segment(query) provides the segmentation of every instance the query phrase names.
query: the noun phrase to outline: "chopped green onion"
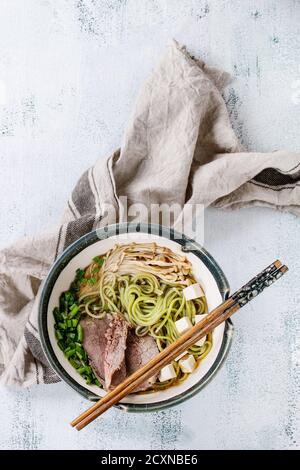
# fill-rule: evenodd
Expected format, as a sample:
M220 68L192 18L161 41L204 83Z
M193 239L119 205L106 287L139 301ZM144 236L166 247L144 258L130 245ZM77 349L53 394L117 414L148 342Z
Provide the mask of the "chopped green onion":
M83 348L79 348L75 346L76 354L80 360L86 361L85 360L87 359L86 354L86 353Z
M83 359L83 355L78 351L75 351L76 354L79 359L82 360Z
M65 343L64 345L63 341L59 340L61 341L57 341L59 342L57 343L60 349L63 351L65 350Z
M87 384L95 384L100 387L103 387L97 378L96 378L92 369L89 364L88 356L82 345L84 334L84 330L80 324L81 314L80 308L78 304L78 291L81 283L88 283L92 285L97 284L97 277L85 278L85 271L79 268L76 272L76 276L68 291L63 292L59 299L59 307L53 308L53 314L55 322L54 327L58 346L61 349L71 365L79 372ZM98 266L93 269L92 273L96 275L105 261L101 258L96 256L96 261ZM88 297L83 301L90 301Z
M69 303L67 304L72 305L74 302L74 296L70 291L66 291L68 292L65 292L65 300Z
M75 304L74 304L69 308L71 309L69 317L70 319L74 317L78 312L79 310L79 306Z
M83 279L85 274L84 270L83 270L79 268L76 271L76 275L75 280L77 281L81 281Z
M62 333L58 330L56 330L55 333L55 335L58 340L62 340L63 338L63 337Z
M78 342L82 342L83 340L83 329L81 325L79 324L78 323L77 330L77 340Z
M75 349L71 349L66 352L66 350L64 351L67 358L69 358L75 354Z
M56 307L53 311L53 313L56 323L59 323L62 319L62 317L61 313L60 313L58 308Z
M93 261L99 265L101 267L102 267L104 263L104 259L99 256L97 256L93 258Z
M74 368L77 369L78 369L79 365L80 367L80 363L77 359L69 358L69 361Z

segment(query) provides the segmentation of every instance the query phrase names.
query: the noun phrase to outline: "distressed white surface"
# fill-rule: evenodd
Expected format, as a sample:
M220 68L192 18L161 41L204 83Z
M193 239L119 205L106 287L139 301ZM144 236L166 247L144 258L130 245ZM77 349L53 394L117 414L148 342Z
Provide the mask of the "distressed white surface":
M238 135L249 149L268 150L283 148L299 151L300 105L300 6L298 1L279 1L123 0L0 0L0 245L4 246L21 236L33 233L57 221L69 193L80 174L100 156L108 153L118 146L139 86L158 59L169 39L175 37L209 62L230 71L235 79L225 92L232 121ZM300 221L293 216L262 209L253 209L236 212L206 211L206 246L221 264L234 289L278 256L290 266L290 274L243 310L234 321L236 329L233 345L227 363L213 382L194 399L169 411L143 415L128 415L112 410L80 434L70 428L68 422L88 404L62 383L19 391L2 389L0 411L0 448L30 449L77 448L142 448L169 449L192 448L247 449L300 448L300 390L299 233Z

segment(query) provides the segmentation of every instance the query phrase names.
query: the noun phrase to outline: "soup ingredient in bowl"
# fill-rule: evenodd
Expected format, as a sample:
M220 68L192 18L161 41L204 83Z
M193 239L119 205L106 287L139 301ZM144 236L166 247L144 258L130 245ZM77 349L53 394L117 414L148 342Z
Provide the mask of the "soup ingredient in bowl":
M106 390L109 390L124 380L126 376L125 354L128 330L128 324L119 315L115 314L106 332L106 341L107 339L106 348L104 354L104 362L105 384Z
M190 329L193 326L189 318L187 317L183 317L175 321L175 326L177 331L180 335L184 333Z
M204 292L199 283L195 283L183 289L183 293L186 299L187 300L191 300L202 297L204 296Z
M183 373L192 373L196 366L196 362L193 356L189 354L189 355L184 356L183 358L179 360L179 365Z
M162 382L166 382L176 378L177 376L176 372L174 368L173 364L168 364L161 369L159 376L159 381Z
M116 315L108 314L102 319L95 319L88 317L82 319L80 323L84 332L83 346L88 355L90 364L95 374L102 385L107 384L107 389L118 385L126 376L126 372L124 359L128 326L124 320ZM114 347L119 340L115 352Z
M89 361L92 368L100 383L104 386L106 390L111 390L125 379L129 375L152 359L159 352L154 339L148 335L141 337L136 336L127 323L120 315L108 313L103 319L96 319L87 317L80 321L84 331L84 337L83 346L88 355ZM157 378L153 377L145 383L139 386L138 391L146 390Z
M147 364L152 358L156 356L159 352L157 345L154 339L149 335L143 336L139 336L135 335L133 331L130 330L127 343L126 358L127 369L128 375L130 375L140 368ZM135 391L147 390L150 386L154 384L157 378L157 375L155 375L139 386Z

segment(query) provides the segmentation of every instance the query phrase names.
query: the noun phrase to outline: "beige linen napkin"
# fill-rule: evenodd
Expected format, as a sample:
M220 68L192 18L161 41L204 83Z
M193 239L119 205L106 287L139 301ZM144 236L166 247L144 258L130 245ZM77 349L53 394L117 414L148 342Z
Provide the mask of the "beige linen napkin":
M143 86L136 104L133 116L125 134L122 147L107 159L101 158L94 166L84 173L70 196L61 224L52 231L26 239L0 252L0 383L26 386L35 383L52 383L59 380L47 363L40 344L37 323L39 288L51 265L60 253L71 243L84 234L109 222L115 222L105 212L108 205L120 211L120 196L128 196L128 205L136 202L148 205L152 203L179 203L182 208L185 202L223 207L244 207L250 205L262 205L282 209L300 215L300 155L282 151L271 153L248 153L242 148L233 131L221 92L228 80L228 75L218 70L207 67L204 62L191 57L184 48L174 42L167 50L165 55L150 77Z

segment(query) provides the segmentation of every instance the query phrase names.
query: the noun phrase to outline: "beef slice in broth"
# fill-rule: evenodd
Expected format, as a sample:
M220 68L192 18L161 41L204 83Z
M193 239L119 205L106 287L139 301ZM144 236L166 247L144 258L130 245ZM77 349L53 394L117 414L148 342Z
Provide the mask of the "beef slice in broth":
M112 389L120 383L126 378L126 373L125 352L127 344L128 325L121 316L115 314L106 332L106 339L107 341L104 358L105 386L107 390Z
M83 346L88 356L90 364L95 374L103 385L105 382L104 357L107 342L106 333L110 323L112 320L112 315L108 314L102 319L97 319L89 317L82 319L80 323L84 331Z
M107 390L113 388L121 382L126 376L125 353L127 335L128 327L126 323L120 316L108 313L103 319L99 319L88 317L82 319L80 323L83 328L84 332L83 346L88 356L90 364L95 374Z
M126 360L127 376L131 375L134 372L149 362L152 358L156 356L159 352L156 342L152 336L148 335L142 337L135 335L133 331L129 331L127 342L126 356ZM140 385L134 390L134 392L146 390L157 380L158 373Z
M90 364L95 374L106 390L110 390L114 388L128 376L147 363L156 355L159 353L155 340L149 335L141 337L135 335L134 330L129 330L129 326L120 315L108 313L103 319L96 319L89 317L84 318L80 322L84 330L83 346L88 356ZM157 375L155 375L136 388L135 392L148 389L157 379Z

